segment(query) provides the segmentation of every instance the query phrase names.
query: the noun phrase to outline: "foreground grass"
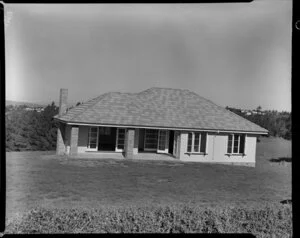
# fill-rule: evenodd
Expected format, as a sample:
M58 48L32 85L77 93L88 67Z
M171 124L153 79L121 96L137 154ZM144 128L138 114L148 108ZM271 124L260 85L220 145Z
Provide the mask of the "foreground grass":
M147 206L152 204L167 205L192 203L205 206L213 206L223 204L228 205L259 204L263 202L278 203L283 200L291 199L291 162L284 162L285 165L278 162L271 162L281 157L290 157L290 142L278 139L262 138L257 147L257 159L256 168L237 166L209 164L159 161L138 161L107 159L63 158L55 156L53 152L17 152L7 153L7 216L11 217L18 212L25 212L39 206L47 208L69 208L78 207L93 208L101 206L122 206L127 207L132 205Z
M6 229L6 233L195 233L251 233L259 237L292 237L292 209L290 205L263 205L259 207L216 207L212 208L197 206L185 205L183 206L162 206L140 207L106 207L95 209L54 209L36 208L26 213L21 217L10 221Z
M105 159L98 160L61 158L53 156L54 152L17 152L7 153L6 163L7 169L7 213L6 232L11 233L58 233L145 232L185 232L252 233L260 237L290 237L292 226L292 217L290 205L281 205L279 201L291 199L291 160L280 162L282 157L291 158L290 142L274 138L262 138L261 142L257 144L257 158L256 168L252 168L236 166L158 161L136 161Z

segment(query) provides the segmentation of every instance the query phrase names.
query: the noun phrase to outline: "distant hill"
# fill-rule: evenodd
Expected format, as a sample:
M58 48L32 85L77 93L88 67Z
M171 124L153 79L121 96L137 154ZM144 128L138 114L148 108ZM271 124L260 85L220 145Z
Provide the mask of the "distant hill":
M53 101L46 103L48 102L38 102L40 103L28 102L16 101L10 100L6 100L5 106L6 104L6 106L10 105L17 106L21 105L25 105L29 107L46 107L46 106L51 104L52 102ZM74 106L77 104L75 103L68 103L68 107ZM60 104L56 101L54 101L56 106L57 106Z
M291 112L284 111L280 112L279 112L275 110L262 110L259 107L255 110L247 110L229 107L227 105L226 109L262 127L268 130L270 136L279 137L281 137L288 140L291 140L292 133L291 128Z
M15 106L24 105L31 107L43 107L47 106L47 104L37 103L28 102L14 101L10 100L6 100L6 103L5 101L6 106L11 105Z

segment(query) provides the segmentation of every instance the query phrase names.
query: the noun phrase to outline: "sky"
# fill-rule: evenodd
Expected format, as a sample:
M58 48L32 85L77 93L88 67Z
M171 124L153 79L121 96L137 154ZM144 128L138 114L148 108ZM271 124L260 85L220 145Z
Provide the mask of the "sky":
M291 47L292 25L292 0L260 0L248 3L182 4L32 4L5 4L6 26L5 32L6 64L6 100L42 103L58 102L60 88L68 88L68 103L83 102L107 92L126 92L137 93L152 87L160 87L188 89L220 105L253 110L259 106L266 110L291 111Z

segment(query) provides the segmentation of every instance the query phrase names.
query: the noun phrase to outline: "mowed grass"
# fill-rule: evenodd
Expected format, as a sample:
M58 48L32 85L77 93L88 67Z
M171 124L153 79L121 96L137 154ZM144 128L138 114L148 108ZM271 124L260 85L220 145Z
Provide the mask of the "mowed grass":
M134 161L110 159L72 159L54 156L54 152L11 152L6 154L7 178L7 218L9 219L17 214L38 207L51 208L75 208L79 207L85 209L109 206L125 207L130 206L137 206L194 204L198 206L247 205L259 205L272 203L279 204L280 200L291 199L291 163L277 163L270 160L282 157L291 157L291 142L276 138L262 138L261 142L257 144L257 161L256 168L236 166L196 163L190 163L159 161Z

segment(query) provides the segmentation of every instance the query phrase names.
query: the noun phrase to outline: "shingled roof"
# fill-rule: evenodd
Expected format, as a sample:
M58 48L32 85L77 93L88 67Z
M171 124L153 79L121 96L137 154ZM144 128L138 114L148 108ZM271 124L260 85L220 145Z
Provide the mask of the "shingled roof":
M138 126L144 127L188 129L230 131L234 131L255 132L259 134L264 134L268 132L267 130L202 97L195 93L188 90L164 88L152 88L138 93L125 93L115 92L107 93L86 102L69 110L64 115L54 117L63 122L107 125Z

